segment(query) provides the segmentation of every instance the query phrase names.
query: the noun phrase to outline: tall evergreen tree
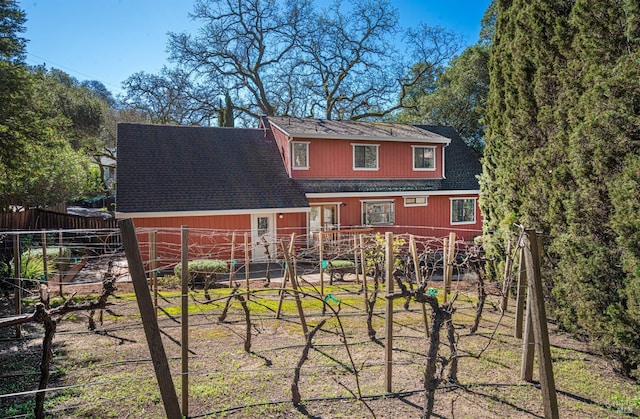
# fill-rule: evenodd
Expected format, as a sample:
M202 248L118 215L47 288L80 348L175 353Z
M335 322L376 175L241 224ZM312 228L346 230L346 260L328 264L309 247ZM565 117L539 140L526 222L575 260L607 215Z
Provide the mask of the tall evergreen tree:
M580 0L551 2L541 1L503 0L498 2L498 14L490 67L491 88L488 102L486 144L482 182L483 196L482 205L493 251L499 254L515 221L543 231L548 237L549 251L555 260L545 271L553 313L563 327L590 338L591 342L613 358L623 372L636 374L640 357L640 326L638 310L639 257L625 235L637 226L637 214L627 200L639 186L632 179L638 169L640 96L640 63L638 45L638 8L636 0Z
M77 195L85 181L86 158L71 148L66 136L70 122L54 109L43 93L42 79L27 68L23 61L26 41L17 35L23 31L26 20L24 13L13 0L0 0L0 211L26 206L58 204Z

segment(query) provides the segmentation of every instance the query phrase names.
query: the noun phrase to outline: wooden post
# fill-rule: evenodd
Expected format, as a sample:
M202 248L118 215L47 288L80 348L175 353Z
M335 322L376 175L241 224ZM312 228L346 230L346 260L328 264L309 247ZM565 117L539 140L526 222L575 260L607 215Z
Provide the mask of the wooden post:
M358 256L358 240L356 235L355 234L353 235L354 241L353 239L354 249L354 266L356 278L356 284L360 283L359 275Z
M443 244L443 303L447 302L448 298L447 285L448 263L448 259L449 251L448 253L449 243L449 239L444 237Z
M446 273L445 284L445 296L451 292L451 288L453 269L453 265L455 258L455 248L456 232L450 232L449 236L447 254L448 252L447 259Z
M531 293L527 293L527 298L525 319L524 338L522 344L523 353L522 351L521 370L521 379L530 383L533 379L534 353L535 345L532 320L530 311L531 305Z
M232 236L231 246L230 259L230 263L231 267L229 277L229 288L233 288L233 283L235 279L235 251L236 233L237 232L233 231Z
M14 278L14 305L16 317L22 314L22 309L21 305L22 295L21 270L21 256L19 238L20 235L16 233L13 237L13 246ZM21 326L16 324L15 334L16 338L21 338Z
M158 303L158 286L157 263L157 231L153 230L154 231L149 231L148 237L149 243L149 274L151 281L153 292L153 304L155 311L157 317Z
M521 246L519 250L519 268L517 282L516 309L515 307L515 320L514 337L518 338L522 338L524 311L525 293L526 295L527 286L526 269L524 259L524 248Z
M324 269L323 265L324 261L324 254L323 250L324 246L323 241L323 232L319 231L318 237L319 247L320 269L320 292L323 299L324 299L325 295L324 294ZM323 314L325 313L324 304L323 306Z
M244 232L244 242L245 264L245 276L246 286L247 292L249 292L250 286L250 258L249 245L248 232Z
M509 239L507 243L506 255L505 268L503 280L503 286L502 291L503 293L501 303L501 308L502 312L506 312L508 304L509 288L509 283L508 279L510 275L512 266L511 249L511 240Z
M535 348L538 353L538 362L540 381L543 397L543 401L545 414L545 418L558 418L559 416L555 384L552 365L545 307L541 274L541 250L539 242L539 238L534 230L526 230L525 253L524 251L529 287L529 293L531 304L531 316L535 341Z
M415 241L415 237L412 235L410 235L410 251L412 258L416 275L416 281L419 287L423 283L422 274L420 266L417 249L417 245ZM425 329L426 337L429 338L430 336L429 326L427 313L426 309L426 305L423 301L421 304L423 318L423 322Z
M394 265L393 261L394 257L393 252L393 233L389 232L385 232L385 239L386 243L385 254L386 292L385 335L386 339L385 352L386 380L386 389L387 393L392 393L392 374L393 342L393 299L392 297L394 289L393 278L393 269Z
M360 248L360 252L361 262L363 277L363 289L364 293L365 301L368 301L368 291L367 276L366 267L365 246L364 237L361 233L359 236Z
M63 246L63 234L61 230L59 233L59 241L58 264L58 270L59 292L59 296L62 297L63 295L63 277L64 279L63 270L62 256Z
M284 300L286 284L290 276L290 269L288 269L288 263L286 266L287 268L284 273L284 274L279 294L279 298L278 305L276 312L276 318L279 319L281 312L283 300ZM294 240L295 234L294 232L289 248L289 254L292 254L294 249ZM297 286L297 281L296 284Z
M118 222L127 259L128 265L138 304L148 345L153 362L156 378L160 389L167 418L172 419L178 419L182 417L176 393L159 329L149 291L141 255L140 253L132 219L125 219Z
M294 292L297 308L303 331L305 338L308 334L308 329L305 317L300 298L298 285L294 270L293 263L288 250L283 239L281 242L281 245L283 250L285 262L287 266L289 273L289 277L291 281ZM293 246L294 236L295 238L295 233L292 233L291 242L291 246Z
M182 395L182 416L189 417L188 400L188 390L189 384L188 369L188 349L189 339L188 316L188 306L189 308L188 293L189 270L188 265L189 260L188 247L188 226L184 225L181 228L181 256L182 270L181 274L182 284L181 319L182 343L181 341L182 377L182 385L181 389Z
M47 246L46 233L44 229L42 229L41 234L42 256L43 254L43 273L44 277L43 279L46 284L48 284L48 275Z

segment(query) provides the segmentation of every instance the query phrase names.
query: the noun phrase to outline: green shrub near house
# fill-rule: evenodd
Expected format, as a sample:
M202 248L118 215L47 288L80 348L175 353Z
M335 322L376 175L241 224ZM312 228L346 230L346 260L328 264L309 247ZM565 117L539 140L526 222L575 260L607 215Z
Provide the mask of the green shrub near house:
M222 260L197 259L188 262L188 269L189 275L194 281L204 280L206 276L220 274L228 272L228 266L226 261ZM174 274L179 277L181 277L182 271L182 263L178 263L174 269Z
M36 281L45 279L44 274L43 253L42 248L33 248L22 252L20 258L20 277L24 279L30 279ZM64 258L68 258L70 254L70 249L63 247L47 247L47 271L49 275L58 272L58 265L57 263L60 257ZM8 274L14 271L14 263L13 259L7 268L9 269Z

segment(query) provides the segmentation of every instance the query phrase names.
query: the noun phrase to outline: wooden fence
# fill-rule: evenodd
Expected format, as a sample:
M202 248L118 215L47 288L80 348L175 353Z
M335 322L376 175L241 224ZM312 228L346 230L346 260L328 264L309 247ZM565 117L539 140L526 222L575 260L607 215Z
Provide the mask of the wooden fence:
M14 213L0 213L0 231L31 230L45 230L76 229L80 230L97 229L118 229L117 220L113 219L104 219L100 217L87 217L61 213L42 209L32 209Z

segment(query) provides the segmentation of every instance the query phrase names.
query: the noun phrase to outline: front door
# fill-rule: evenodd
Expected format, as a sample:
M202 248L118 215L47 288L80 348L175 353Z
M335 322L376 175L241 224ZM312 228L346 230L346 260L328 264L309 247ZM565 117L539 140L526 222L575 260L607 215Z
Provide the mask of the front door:
M324 231L337 229L337 204L324 204L326 205L311 206L310 211L310 222L309 224L311 232Z
M276 235L275 214L271 213L266 213L264 214L252 214L251 223L252 224L251 231L252 249L253 261L266 261L269 255L272 259L275 259L276 241Z

